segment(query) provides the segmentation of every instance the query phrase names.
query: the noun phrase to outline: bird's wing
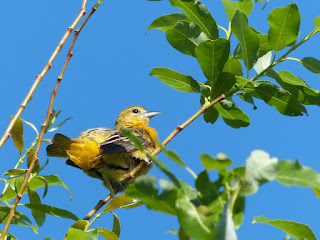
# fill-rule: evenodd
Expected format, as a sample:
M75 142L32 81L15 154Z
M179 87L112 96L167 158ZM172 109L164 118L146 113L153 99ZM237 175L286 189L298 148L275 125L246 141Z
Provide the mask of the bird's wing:
M117 131L115 133L108 137L105 141L100 144L100 148L102 151L102 155L104 155L118 153L132 152L138 149L134 146L128 138L121 136L121 132ZM153 147L153 144L150 138L144 129L136 128L132 128L134 129L130 129L140 140L145 148L149 148Z

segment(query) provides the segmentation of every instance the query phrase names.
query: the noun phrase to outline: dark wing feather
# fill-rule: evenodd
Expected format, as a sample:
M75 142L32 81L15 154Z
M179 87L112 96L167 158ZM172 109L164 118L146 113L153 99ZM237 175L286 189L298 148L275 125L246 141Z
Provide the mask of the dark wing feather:
M100 149L102 149L102 155L104 155L118 153L132 152L138 149L134 146L128 138L121 136L121 132L117 131L106 139L105 141L100 144ZM151 140L144 136L148 136L145 131L146 130L134 128L136 129L130 129L132 132L136 134L141 141L144 147L147 148L153 147L153 144Z

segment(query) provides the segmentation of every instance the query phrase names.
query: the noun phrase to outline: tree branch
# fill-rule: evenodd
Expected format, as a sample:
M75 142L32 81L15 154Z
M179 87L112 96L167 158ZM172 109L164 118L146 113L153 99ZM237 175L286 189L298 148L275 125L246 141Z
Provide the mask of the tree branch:
M40 74L36 76L36 78L28 93L23 101L20 106L18 110L14 116L10 121L10 122L1 139L0 140L0 149L6 141L10 136L10 133L14 125L17 120L21 115L23 111L26 107L28 103L32 98L35 91L41 81L51 67L53 62L60 51L73 30L79 22L86 12L85 9L87 2L87 0L83 0L80 11L78 15L72 24L67 30L54 51Z
M211 102L206 103L193 115L182 124L177 126L176 128L162 143L164 146L170 142L175 136L190 124L201 115L211 107L215 104L225 99L227 97L223 94L222 94L217 98L215 99ZM100 200L96 206L88 213L84 219L84 220L88 220L105 204L111 199L111 195L109 194L104 200ZM132 178L135 174L141 170L141 168L145 165L145 161L141 161L128 175L127 178ZM150 154L155 156L156 155L161 152L161 149L158 147ZM115 193L117 193L116 190Z

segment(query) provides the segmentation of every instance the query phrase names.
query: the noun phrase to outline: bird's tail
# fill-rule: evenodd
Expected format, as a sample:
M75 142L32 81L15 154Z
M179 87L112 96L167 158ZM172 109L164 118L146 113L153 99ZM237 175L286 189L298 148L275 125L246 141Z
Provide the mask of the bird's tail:
M68 158L67 150L70 145L71 145L72 141L70 138L58 133L57 135L56 133L52 141L52 145L51 143L46 149L48 157L49 156L55 157Z

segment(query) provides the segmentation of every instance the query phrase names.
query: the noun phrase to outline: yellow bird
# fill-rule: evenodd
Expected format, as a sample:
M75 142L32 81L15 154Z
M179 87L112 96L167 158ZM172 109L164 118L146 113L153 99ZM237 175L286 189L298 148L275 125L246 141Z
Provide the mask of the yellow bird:
M154 139L158 137L156 130L148 126L150 118L159 114L161 112L147 112L142 106L133 106L125 109L120 113L115 123L114 130L107 128L97 128L89 129L81 134L78 138L72 139L58 133L54 137L51 144L47 147L47 156L67 158L66 164L80 168L89 176L103 180L106 186L109 187L108 180L111 186L121 191L132 181L138 176L146 174L152 166L152 164L144 153L136 149L129 139L121 135L121 129L128 129L140 139L144 147L148 152L152 152L155 147L155 143ZM147 163L133 178L127 177L131 170L135 168L142 160Z

